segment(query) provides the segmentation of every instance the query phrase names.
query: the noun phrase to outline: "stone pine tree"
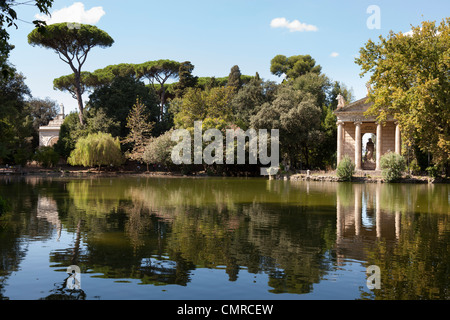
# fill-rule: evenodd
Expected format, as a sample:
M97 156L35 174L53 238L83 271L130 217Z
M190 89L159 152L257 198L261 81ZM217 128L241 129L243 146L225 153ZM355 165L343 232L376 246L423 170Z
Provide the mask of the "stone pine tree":
M84 124L83 116L82 85L82 73L81 69L85 62L90 51L95 47L109 47L115 42L106 32L92 25L80 24L57 23L48 26L34 29L28 36L28 42L33 46L40 46L46 48L53 49L58 55L60 59L69 65L74 75L74 91L78 102L79 116L80 124Z
M149 80L152 86L159 95L160 99L160 109L159 120L162 121L165 111L167 97L166 96L166 89L165 84L170 78L174 79L178 78L178 74L180 66L180 62L175 61L171 60L159 60L155 61L148 61L141 64L135 65L135 70L136 74L139 79L145 79ZM155 80L159 85L159 90L157 90L155 84Z

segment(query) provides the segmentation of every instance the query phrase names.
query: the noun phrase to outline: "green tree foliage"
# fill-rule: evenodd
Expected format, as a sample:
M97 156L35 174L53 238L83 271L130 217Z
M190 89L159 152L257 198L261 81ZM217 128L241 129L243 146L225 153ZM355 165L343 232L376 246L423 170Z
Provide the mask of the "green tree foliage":
M171 140L173 130L169 130L163 134L158 137L152 137L149 142L145 147L142 159L147 165L161 165L165 167L170 167L172 163L171 154L172 150L176 143Z
M32 145L31 145L33 129L33 119L27 111L26 104L26 98L31 96L30 92L24 81L25 78L20 73L14 72L13 76L4 77L0 74L0 163L17 164L25 164L30 158L32 154Z
M14 76L14 70L10 68L7 62L10 52L15 47L9 43L9 34L5 28L12 27L18 28L18 27L15 21L19 19L14 7L25 4L28 5L33 5L37 7L41 13L48 14L54 0L37 0L24 2L20 2L13 0L2 0L0 3L0 69L3 77ZM34 20L33 22L37 28L44 26L45 22L38 20Z
M119 124L119 131L117 136L124 137L128 135L129 131L126 120L129 113L138 98L142 103L146 105L149 113L149 121L156 123L153 134L157 135L164 130L166 125L158 121L157 116L159 114L158 99L153 90L149 90L144 83L131 76L125 77L116 77L111 83L95 89L89 97L90 99L88 103L89 109L93 111L103 110L106 116Z
M294 79L302 75L304 75L310 72L318 74L322 71L320 65L316 65L316 61L309 55L297 55L289 57L282 55L277 55L271 60L271 64L270 69L271 73L280 77L284 75L288 79Z
M142 160L142 156L144 152L144 147L148 142L151 135L153 124L149 120L148 112L146 106L138 99L129 114L127 118L127 126L130 130L128 136L122 141L125 143L130 143L132 146L131 151L129 154L129 158L135 160Z
M330 108L332 110L336 110L337 108L338 103L337 98L339 94L341 94L346 102L350 102L354 101L354 96L352 90L348 89L344 84L338 81L334 81L330 86L331 87L327 90L329 91L327 99L327 104Z
M370 39L360 51L360 55L355 62L362 67L361 77L369 72L372 87L368 98L373 104L367 114L378 116L378 120L383 121L390 115L395 117L402 128L402 134L405 142L409 145L417 144L423 152L430 152L433 156L433 161L438 164L448 164L450 152L450 75L448 71L450 67L449 51L450 35L450 18L446 18L438 25L434 22L424 22L419 26L412 28L412 32L408 34L390 32L387 38L380 36L380 43L375 43Z
M151 85L153 86L156 92L155 81L160 85L158 92L160 100L160 108L159 119L161 120L164 116L166 104L166 90L165 83L170 79L174 79L178 78L178 74L180 67L180 62L175 61L171 60L159 60L155 61L149 61L135 66L136 75L140 79L144 78L150 81Z
M397 181L401 178L403 173L406 169L406 164L405 160L402 156L394 152L390 152L383 155L380 160L380 165L382 172L383 179L387 182L392 182Z
M53 86L55 90L59 90L63 92L69 92L75 100L77 97L77 90L76 77L74 73L54 79ZM80 78L81 79L79 88L82 95L90 89L94 89L102 85L97 74L85 71L81 71Z
M35 160L41 165L46 168L48 168L53 167L57 165L60 158L59 154L55 151L53 147L40 147L36 152L34 156L34 160Z
M63 157L67 159L75 148L76 143L78 139L87 135L88 133L87 126L81 125L79 120L79 116L76 112L72 112L66 116L63 123L60 128L59 138L57 142L54 147L55 151Z
M355 173L355 165L347 154L341 160L338 165L337 168L336 173L338 177L341 181L351 181L353 176Z
M241 73L239 67L239 66L236 65L232 67L229 75L228 78L227 86L232 87L234 87L236 90L237 92L242 86Z
M174 91L175 97L179 98L182 97L187 89L188 88L196 87L198 81L198 77L192 75L193 69L194 69L194 65L190 62L186 61L180 64L178 73L179 77L179 81L175 84Z
M182 100L179 101L174 109L174 120L176 128L192 128L195 121L203 121L209 119L213 119L222 120L226 122L232 122L234 119L232 106L231 102L234 95L234 87L216 87L206 91L202 90L199 88L189 88L186 92Z
M32 143L33 149L37 148L39 144L39 126L46 126L58 113L59 107L56 101L52 100L49 98L42 99L38 98L32 98L26 102L25 107L25 113L31 117L32 121L32 136L33 138Z
M84 108L82 98L83 89L82 88L82 77L81 70L87 58L88 53L95 47L109 47L115 42L105 31L101 30L94 26L82 24L77 28L69 28L67 23L57 23L44 27L34 29L28 36L28 42L33 46L41 46L45 48L53 49L58 55L60 59L69 65L74 75L74 91L78 102L79 116L80 123L83 125L83 114Z
M303 164L308 168L310 164L310 151L321 139L320 127L321 109L316 103L315 99L311 94L302 92L294 89L292 85L286 84L280 88L275 99L272 103L267 103L263 104L257 114L251 118L251 126L255 128L268 129L280 129L280 150L283 157L290 160L291 166L297 167L299 158Z
M85 167L91 167L98 166L100 170L101 165L112 166L120 166L124 160L121 150L120 143L118 138L113 138L110 134L99 132L100 133L90 134L85 137L80 138L77 142L75 148L71 153L68 162L71 165L81 165Z
M114 120L110 117L101 109L86 109L84 116L85 125L80 125L78 114L76 113L71 113L67 115L60 129L59 139L54 148L62 157L67 158L74 149L77 141L82 137L84 137L91 133L103 132L108 133L115 137L119 136L120 128L120 123Z
M277 88L276 82L270 81L264 81L257 76L256 76L248 83L243 85L242 87L233 98L232 102L233 112L235 115L236 119L235 123L240 127L245 130L250 127L250 118L256 114L264 103L270 103L275 99Z

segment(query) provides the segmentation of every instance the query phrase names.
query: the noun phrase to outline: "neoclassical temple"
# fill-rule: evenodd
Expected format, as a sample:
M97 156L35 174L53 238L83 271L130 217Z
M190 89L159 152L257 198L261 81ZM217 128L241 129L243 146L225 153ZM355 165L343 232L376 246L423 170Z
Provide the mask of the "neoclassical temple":
M401 154L401 134L399 125L394 118L388 118L384 123L378 123L375 117L366 117L364 114L372 104L367 102L367 97L351 103L346 104L342 96L338 96L339 103L337 108L334 113L337 117L337 165L345 155L349 156L355 164L356 170L380 170L380 162L381 156L390 151Z
M58 142L59 136L60 128L64 121L65 117L64 112L64 107L62 103L60 106L60 111L58 115L57 115L55 119L51 120L47 126L41 126L39 129L39 147L46 146L52 146Z

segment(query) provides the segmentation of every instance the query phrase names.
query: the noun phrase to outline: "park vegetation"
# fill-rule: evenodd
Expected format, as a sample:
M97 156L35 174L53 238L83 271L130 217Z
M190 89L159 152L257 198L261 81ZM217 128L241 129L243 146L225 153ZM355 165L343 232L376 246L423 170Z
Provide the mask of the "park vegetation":
M194 76L194 65L189 61L176 61L165 59L135 63L124 62L90 71L81 70L88 54L94 47L109 47L115 42L106 32L95 27L82 24L76 28L70 28L65 24L41 26L30 33L28 37L30 45L53 49L70 66L71 74L62 75L53 82L54 89L70 93L78 102L78 111L67 115L60 131L59 140L53 150L69 164L88 166L118 166L126 162L144 168L207 172L219 174L236 174L258 172L258 166L228 166L225 170L212 165L186 166L171 166L170 151L174 144L169 135L175 128L193 130L194 122L202 121L204 129L280 129L280 158L283 168L294 170L336 169L336 118L333 112L337 107L337 96L341 94L348 103L354 100L352 92L341 82L331 79L322 72L322 67L308 54L290 56L276 55L270 62L270 72L281 78L279 83L261 78L257 72L253 75L242 75L238 65L231 66L228 76ZM414 29L412 35L391 34L379 44L368 40L356 61L362 68L362 74L372 73L369 98L375 106L367 112L372 114L379 110L379 121L392 114L399 120L408 152L408 165L413 162L415 171L420 171L431 165L448 169L449 137L448 90L450 86L448 74L448 40L450 27L448 19L437 26L429 21ZM32 97L21 74L8 65L14 76L0 77L0 163L23 164L36 157L38 127L45 124L57 111L56 103L50 100L40 100ZM106 158L99 160L106 145L113 146ZM84 106L81 96L87 92L90 97ZM424 161L428 153L431 164ZM63 39L72 39L69 46ZM49 167L54 162L45 162Z

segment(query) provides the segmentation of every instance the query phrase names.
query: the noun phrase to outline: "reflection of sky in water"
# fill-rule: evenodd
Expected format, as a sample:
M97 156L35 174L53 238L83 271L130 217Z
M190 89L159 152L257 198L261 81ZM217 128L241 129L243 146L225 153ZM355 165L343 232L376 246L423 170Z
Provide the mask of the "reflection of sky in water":
M367 228L371 228L375 226L375 222L373 218L368 215L368 196L363 191L362 196L362 201L361 205L362 209L361 215L362 225Z
M230 281L224 265L213 268L197 268L190 271L190 281L188 286L183 286L171 284L165 285L142 285L141 279L112 279L104 278L103 274L88 272L81 274L81 287L86 294L86 299L122 299L147 299L191 300L200 299L228 299L232 297L237 300L254 299L284 300L301 299L352 299L359 294L359 289L365 278L364 269L361 263L356 261L346 261L340 266L331 268L319 283L314 283L312 291L308 294L296 295L286 293L276 294L272 293L273 288L269 286L269 276L267 272L250 273L246 267L240 267L237 281ZM26 249L26 254L20 265L19 269L8 276L7 285L4 289L4 295L12 300L33 300L43 298L51 294L52 290L60 288L67 277L66 270L67 266L51 263L48 258L55 254L68 252L68 248L72 248L75 242L76 234L62 230L59 240L57 230L54 230L52 237L44 241L33 239L23 239L22 246ZM142 258L140 267L153 266L157 272L176 268L176 262L170 260L168 256ZM81 241L80 248L80 257L85 248L85 244ZM272 272L277 271L283 274L283 269L275 268Z
M164 299L181 300L204 299L284 299L353 299L361 297L362 291L367 293L365 269L367 246L378 244L380 238L398 241L400 232L410 232L412 239L416 231L408 229L409 215L405 212L391 212L385 209L377 210L378 193L372 184L363 187L355 183L352 190L344 189L346 197L340 210L323 202L325 196L316 188L322 184L307 183L304 189L275 189L287 183L272 181L267 197L275 195L291 201L280 206L276 197L268 198L275 203L262 203L257 206L245 204L241 212L224 210L217 214L216 204L209 201L198 208L176 213L161 211L146 220L150 211L129 213L124 209L125 213L106 210L104 215L85 214L86 224L80 225L81 239L77 260L84 269L81 278L81 286L88 299ZM38 213L24 231L35 236L20 235L20 246L24 253L17 265L19 269L7 275L2 292L2 296L12 299L38 299L47 297L64 284L77 238L76 225L69 223L78 220L60 214L54 200L39 198ZM438 215L431 215L426 225L440 222L441 229L445 227L446 219L436 220ZM178 191L187 188L177 188L168 194L166 200L179 195ZM344 229L338 242L336 226L339 222ZM102 196L96 203L104 204L111 200L107 191L106 201ZM392 188L381 194L389 198L395 195ZM104 210L103 206L94 206L87 202L86 208ZM219 199L227 199L228 193L217 195ZM115 224L129 221L128 228ZM322 242L317 242L322 236L323 229L327 233ZM240 202L249 201L239 193ZM132 238L130 230L140 237ZM398 198L408 204L410 199ZM355 212L355 206L361 207L361 211ZM225 250L224 256L215 251ZM302 205L311 201L311 206ZM334 202L332 191L330 202ZM447 198L445 193L440 200Z
M52 237L46 240L32 239L23 238L21 246L25 251L25 256L19 265L18 270L11 273L7 278L7 285L5 288L4 296L12 300L31 300L43 298L49 294L51 290L55 289L52 285L62 287L63 282L68 276L66 272L67 266L56 265L49 261L50 257L56 252L61 251L67 252L67 248L72 248L75 242L75 234L62 230L59 240L57 230L54 228ZM83 249L83 243L81 243L79 248ZM82 287L84 282L81 282Z

